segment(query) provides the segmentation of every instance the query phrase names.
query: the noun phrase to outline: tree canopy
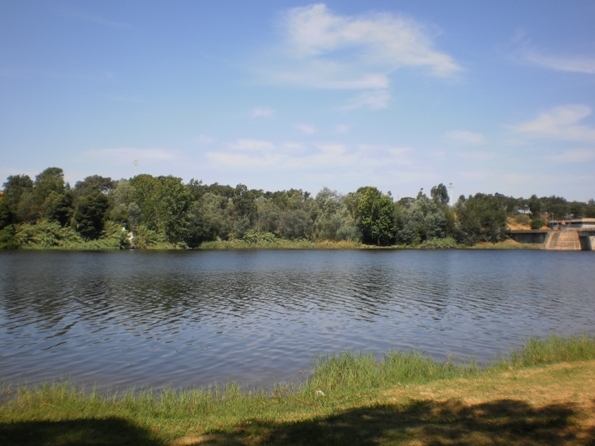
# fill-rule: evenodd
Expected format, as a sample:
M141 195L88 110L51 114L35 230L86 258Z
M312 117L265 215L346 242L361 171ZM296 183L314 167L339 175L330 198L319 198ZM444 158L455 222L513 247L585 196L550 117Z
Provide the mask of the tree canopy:
M413 246L444 239L465 244L503 241L507 236L507 220L513 217L538 228L552 218L595 217L595 202L570 202L558 196L518 198L503 195L479 193L461 198L451 207L447 187L441 183L431 188L429 198L421 189L417 197L404 197L395 202L392 196L372 186L365 186L344 195L325 187L314 196L300 189L269 191L251 189L243 184L232 186L215 183L209 185L194 179L186 184L178 177L141 174L129 179L114 180L95 174L75 183L74 189L65 183L63 170L52 166L38 174L33 181L28 175L14 175L7 178L0 196L0 249L27 246L39 239L60 238L52 246L76 240L95 241L111 238L110 246L125 246L129 241L128 233L132 233L135 247L164 246L199 247L202 242L221 240L251 240L266 239L350 241L373 245L399 244ZM53 235L36 238L40 230Z

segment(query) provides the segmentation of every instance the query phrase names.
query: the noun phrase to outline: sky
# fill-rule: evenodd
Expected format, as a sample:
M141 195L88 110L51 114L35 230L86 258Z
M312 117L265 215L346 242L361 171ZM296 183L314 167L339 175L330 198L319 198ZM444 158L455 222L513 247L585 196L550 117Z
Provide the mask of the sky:
M319 3L280 0L122 1L0 0L0 180L19 174L36 175L48 167L61 167L71 185L93 174L119 179L145 173L199 180L273 191L295 188L317 194L324 186L344 194L371 185L399 199L444 183L452 196L497 192L516 197L556 195L583 202L595 197L595 2L591 0L500 0L496 1L348 0Z

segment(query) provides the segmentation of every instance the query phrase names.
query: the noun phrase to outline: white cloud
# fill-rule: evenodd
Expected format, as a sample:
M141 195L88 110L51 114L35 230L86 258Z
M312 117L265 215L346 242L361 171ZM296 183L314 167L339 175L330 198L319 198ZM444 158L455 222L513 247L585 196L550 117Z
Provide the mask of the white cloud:
M275 149L275 145L268 141L259 140L251 139L240 139L230 145L230 147L235 150L244 151L269 151Z
M445 138L461 143L472 145L485 143L485 138L482 134L465 130L456 130L448 132L444 135Z
M462 152L457 152L457 156L462 159L467 159L465 160L484 162L492 160L496 158L496 154L492 152L480 151L468 151L464 152L460 151Z
M250 110L250 115L252 118L256 118L265 117L265 118L272 117L276 115L276 110L270 107L255 107Z
M592 114L591 108L587 106L578 104L561 106L551 109L540 114L535 120L523 123L513 127L513 131L530 138L546 138L562 140L585 142L595 142L595 128L578 123Z
M333 133L340 134L345 134L349 132L350 128L345 124L337 124L333 129Z
M194 138L193 142L197 143L202 145L209 144L215 141L215 138L212 137L204 134L201 134Z
M595 149L575 149L571 150L567 150L559 154L546 157L546 158L556 162L569 163L577 163L595 160Z
M560 55L548 54L544 52L533 49L529 43L524 43L520 51L520 55L522 60L531 64L558 71L570 72L588 74L595 74L595 58L591 55L572 55L566 54Z
M372 110L376 110L388 108L391 96L389 90L375 90L364 92L358 95L340 107L339 110L344 111L348 111L363 108Z
M313 126L308 124L295 124L294 127L304 134L311 135L317 132L317 128Z
M385 146L377 146L361 145L355 148L340 143L330 142L323 142L307 145L297 142L286 142L275 144L270 142L247 139L243 139L229 145L229 149L210 152L206 154L208 160L214 163L214 167L222 168L226 167L235 168L268 168L272 167L287 171L298 171L323 167L327 168L358 169L362 167L371 168L376 168L394 165L410 165L412 150L408 148Z
M424 69L434 76L450 77L462 70L451 56L435 49L428 29L414 20L391 14L338 15L328 9L323 3L288 9L282 16L279 25L284 39L273 58L266 60L261 67L260 74L265 80L273 83L326 89L385 90L390 87L390 75L398 69L406 67Z
M313 58L331 54L335 51L354 50L351 57L369 66L384 67L391 71L404 66L419 66L429 68L434 75L450 75L460 70L459 66L448 55L435 51L432 43L424 27L413 20L386 14L373 14L358 16L341 16L333 14L324 4L314 4L309 6L293 8L286 13L284 23L289 46L299 58Z

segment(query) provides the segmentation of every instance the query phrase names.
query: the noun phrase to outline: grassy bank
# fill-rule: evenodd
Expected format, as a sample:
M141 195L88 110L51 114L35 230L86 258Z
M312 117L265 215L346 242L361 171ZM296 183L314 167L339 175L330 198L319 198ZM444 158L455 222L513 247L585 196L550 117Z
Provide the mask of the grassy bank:
M378 364L372 356L347 354L319 360L309 381L295 388L278 387L272 392L242 392L237 385L205 390L168 391L157 394L150 391L107 396L94 392L89 394L66 384L46 385L36 389L2 389L4 402L0 409L0 444L21 445L108 445L121 444L162 445L204 444L215 445L420 444L466 445L475 444L593 444L595 440L595 340L586 337L565 339L553 337L542 341L532 340L522 349L484 369L479 369L473 364L438 363L415 353L392 353Z
M314 241L302 239L298 240L291 240L275 238L268 240L259 240L255 241L241 240L224 240L204 242L200 245L200 250L239 250L262 249L293 249L297 250L310 249L320 249L325 250L334 249L339 250L360 249L366 247L359 242L345 241Z

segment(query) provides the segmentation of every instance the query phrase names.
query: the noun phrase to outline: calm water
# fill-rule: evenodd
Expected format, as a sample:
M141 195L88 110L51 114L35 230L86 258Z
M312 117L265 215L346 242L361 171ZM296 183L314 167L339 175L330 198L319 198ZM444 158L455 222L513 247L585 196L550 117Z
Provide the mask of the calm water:
M315 357L348 350L370 352L380 355L392 350L419 350L435 358L475 358L482 362L495 359L532 336L541 337L551 334L595 334L595 254L586 252L508 251L263 251L241 252L0 252L0 379L14 383L36 383L68 377L72 382L110 388L210 385L235 380L254 388L305 377Z

